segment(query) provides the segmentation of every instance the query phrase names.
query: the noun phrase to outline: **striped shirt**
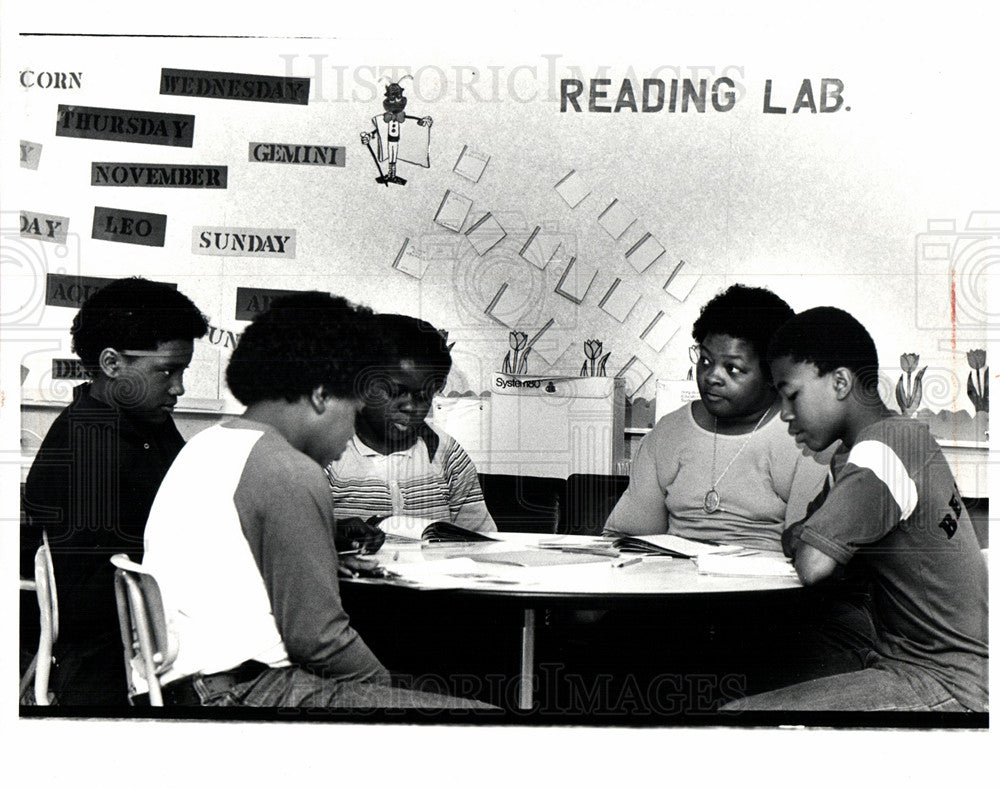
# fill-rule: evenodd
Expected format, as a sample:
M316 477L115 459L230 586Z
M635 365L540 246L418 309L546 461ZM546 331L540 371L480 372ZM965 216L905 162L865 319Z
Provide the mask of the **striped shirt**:
M328 465L327 470L336 518L358 517L365 519L377 515L407 515L435 521L446 521L471 530L482 532L497 531L496 526L486 507L474 464L462 447L451 436L435 429L441 440L433 460L429 458L426 444L422 438L408 449L383 455L366 445L355 435L349 443L342 457Z

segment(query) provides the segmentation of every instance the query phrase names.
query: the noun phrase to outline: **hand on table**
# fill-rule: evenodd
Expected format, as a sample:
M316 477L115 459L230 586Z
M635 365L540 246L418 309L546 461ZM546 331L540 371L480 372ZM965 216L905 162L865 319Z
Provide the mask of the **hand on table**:
M359 554L373 554L380 549L385 540L385 533L372 521L379 518L372 518L366 521L358 517L349 517L337 521L334 534L335 545L338 553L342 553L355 551Z

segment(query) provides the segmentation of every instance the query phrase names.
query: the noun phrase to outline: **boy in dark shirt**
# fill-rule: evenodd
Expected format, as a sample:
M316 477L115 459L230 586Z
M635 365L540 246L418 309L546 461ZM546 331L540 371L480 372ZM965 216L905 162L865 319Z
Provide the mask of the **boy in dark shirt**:
M870 335L852 315L831 306L803 311L778 330L768 350L774 381L782 398L782 417L796 441L818 452L839 439L843 443L832 459L828 482L805 520L784 532L783 545L805 585L820 583L859 563L873 581L874 620L877 636L873 649L863 655L865 669L801 683L744 699L725 707L732 710L987 711L988 703L987 567L946 458L924 423L887 411L877 392L877 353Z
M73 348L93 380L74 389L72 402L57 416L41 445L27 477L23 504L27 519L21 531L21 575L33 576L33 557L45 530L51 547L60 611L60 629L50 687L60 705L114 705L126 703L126 684L110 556L121 551L141 559L145 523L157 489L184 442L172 419L173 407L184 392L183 375L193 356L193 340L207 333L206 321L191 300L169 285L131 277L110 283L86 300L72 323ZM32 636L37 630L37 612L22 614L22 649L33 650Z

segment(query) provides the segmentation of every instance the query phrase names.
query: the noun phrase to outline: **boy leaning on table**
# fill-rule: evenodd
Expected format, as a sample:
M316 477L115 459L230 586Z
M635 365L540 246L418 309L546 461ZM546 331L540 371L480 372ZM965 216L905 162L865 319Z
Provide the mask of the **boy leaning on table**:
M359 404L356 385L378 346L368 310L326 293L306 292L279 298L246 329L225 373L230 390L247 408L240 418L205 429L186 444L167 474L153 504L146 529L144 566L158 581L168 619L179 640L179 652L171 669L162 676L167 704L213 706L352 708L486 708L485 704L447 696L394 688L387 670L351 626L340 597L333 507L323 467L340 456L352 435Z
M876 640L862 657L865 668L789 686L726 704L724 710L987 711L988 703L987 567L949 465L925 424L887 411L877 391L877 352L869 333L850 313L831 307L818 307L796 315L777 332L767 353L782 402L781 416L795 440L818 452L840 439L824 490L810 507L810 516L784 533L783 545L805 585L822 584L859 564L872 577Z

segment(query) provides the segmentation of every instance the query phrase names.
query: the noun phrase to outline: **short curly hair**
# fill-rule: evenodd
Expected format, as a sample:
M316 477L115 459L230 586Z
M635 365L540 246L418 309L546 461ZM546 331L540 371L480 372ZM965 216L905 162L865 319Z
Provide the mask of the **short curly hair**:
M209 328L205 318L192 301L173 286L163 283L135 277L114 280L89 297L78 311L72 323L73 349L88 372L95 374L99 368L99 356L105 348L141 350L155 350L159 344L177 340L192 340L204 336Z
M275 298L267 311L258 316L244 332L230 359L226 372L227 383L234 396L246 406L268 400L296 401L319 387L332 397L349 398L357 396L357 381L362 371L372 364L379 347L373 341L372 312L369 308L353 304L342 297L316 291L304 291Z
M815 364L820 375L824 375L843 366L852 371L866 394L877 398L878 376L878 359L876 346L870 334L856 318L845 310L830 306L822 306L803 311L783 325L772 338L767 353L768 364L786 356L794 362Z
M430 323L422 319L400 314L379 313L374 316L375 329L378 333L384 360L395 362L405 359L417 360L427 367L442 370L447 374L452 365L452 359L445 334L437 329Z
M734 284L705 304L693 326L692 337L701 344L709 334L725 335L748 342L760 359L766 375L768 371L764 361L770 340L779 327L796 314L791 307L781 298L767 288L751 287L740 284Z

